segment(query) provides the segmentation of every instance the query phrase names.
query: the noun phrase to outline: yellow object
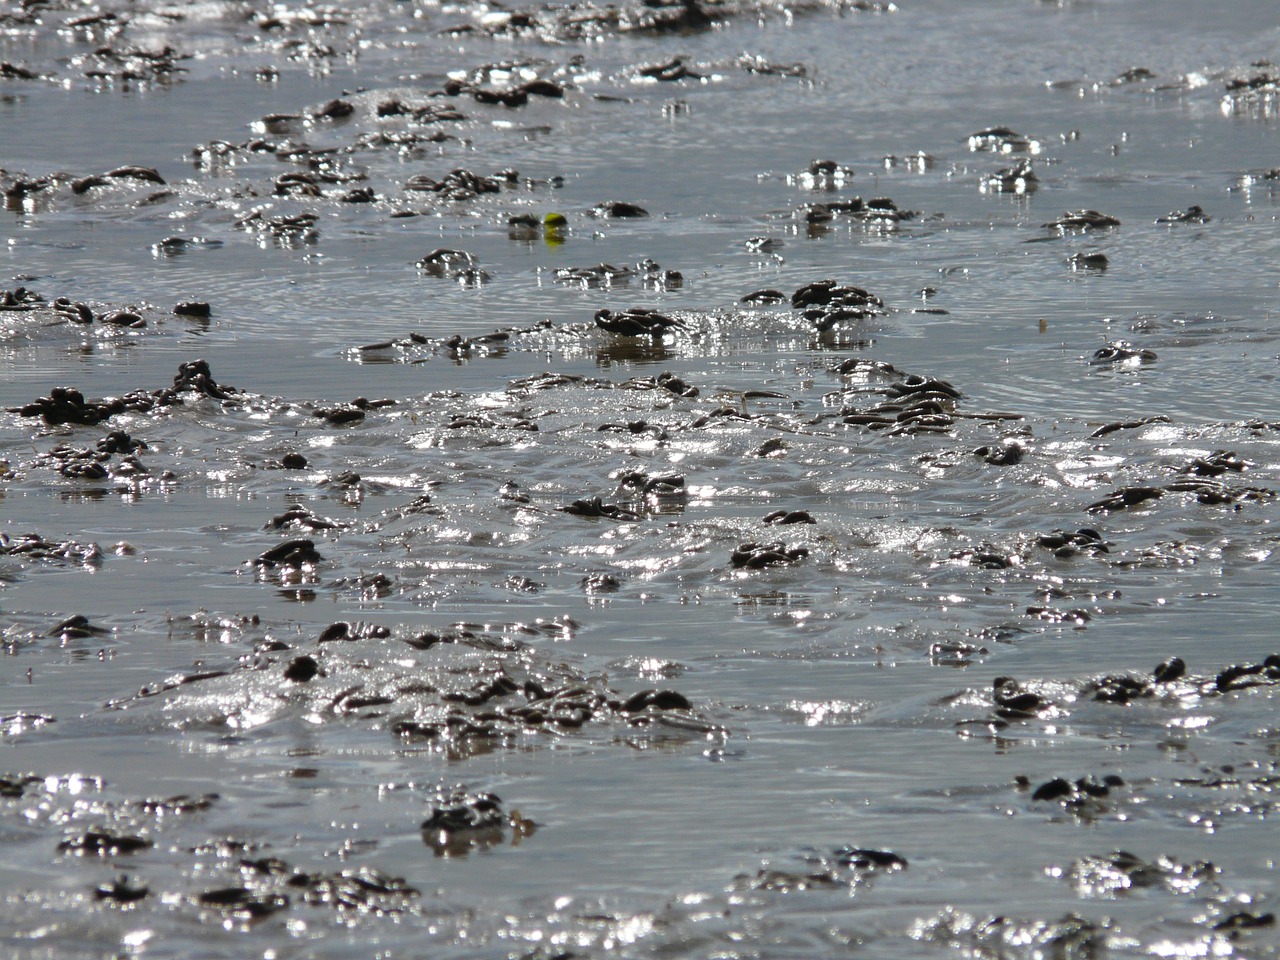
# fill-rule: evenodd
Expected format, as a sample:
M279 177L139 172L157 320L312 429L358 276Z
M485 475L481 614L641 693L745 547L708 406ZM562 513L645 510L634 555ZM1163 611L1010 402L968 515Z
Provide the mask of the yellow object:
M544 231L544 240L548 246L553 248L562 245L565 241L565 233L568 223L567 218L561 214L553 212L545 215L543 219Z

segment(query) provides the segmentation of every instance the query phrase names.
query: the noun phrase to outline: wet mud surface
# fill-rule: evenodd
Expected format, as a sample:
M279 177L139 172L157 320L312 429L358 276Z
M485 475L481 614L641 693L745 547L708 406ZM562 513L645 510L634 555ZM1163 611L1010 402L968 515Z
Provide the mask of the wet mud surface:
M7 4L0 15L0 642L1 931L16 957L383 957L1278 956L1274 821L1280 813L1280 637L1274 627L1280 446L1276 283L1280 37L1266 4L1042 3L691 3L611 5Z

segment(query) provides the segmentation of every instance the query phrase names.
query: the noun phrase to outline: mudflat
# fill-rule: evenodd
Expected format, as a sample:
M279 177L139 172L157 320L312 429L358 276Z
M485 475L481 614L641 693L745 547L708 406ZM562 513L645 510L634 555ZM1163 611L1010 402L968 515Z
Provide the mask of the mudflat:
M1280 29L1270 3L1133 2L474 4L54 3L0 7L0 750L0 929L12 957L388 957L1275 956L1279 645L1274 624L1280 429L1276 289Z

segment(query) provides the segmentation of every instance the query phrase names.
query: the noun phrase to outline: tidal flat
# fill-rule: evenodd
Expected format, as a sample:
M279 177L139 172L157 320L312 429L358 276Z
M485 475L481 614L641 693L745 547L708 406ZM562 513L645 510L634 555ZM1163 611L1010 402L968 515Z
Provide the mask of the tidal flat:
M1280 642L1276 630L1279 467L1280 29L1272 3L1174 0L863 0L511 3L30 2L0 3L0 866L0 931L13 958L952 958L1280 957L1274 820L1280 807Z

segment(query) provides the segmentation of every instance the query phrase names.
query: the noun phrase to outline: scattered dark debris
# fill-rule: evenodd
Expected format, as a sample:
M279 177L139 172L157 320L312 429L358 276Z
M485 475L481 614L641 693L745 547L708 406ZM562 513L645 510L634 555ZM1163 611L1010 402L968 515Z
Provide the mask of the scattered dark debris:
M1066 610L1044 606L1028 606L1025 611L1027 616L1051 623L1062 624L1073 624L1077 627L1082 627L1092 619L1091 613L1083 608L1078 608Z
M453 278L476 268L476 258L470 253L465 251L445 248L437 248L415 262L421 272L433 276Z
M390 915L403 912L405 901L420 897L420 891L406 882L403 878L390 876L368 866L350 868L328 875L316 875L294 872L285 882L291 888L302 888L304 902L311 906L331 906L341 911L354 911L379 915Z
M825 853L809 848L802 849L797 856L803 865L798 869L782 869L770 866L761 867L754 875L740 875L734 882L749 889L785 893L816 889L831 889L862 886L883 875L908 870L908 860L892 851L846 845Z
M1152 678L1155 683L1170 683L1182 678L1186 672L1185 662L1180 658L1175 656L1161 662L1152 672Z
M57 637L63 640L76 639L90 639L95 637L109 635L111 630L93 625L86 616L78 614L65 619L49 631L47 635L51 637Z
M328 408L318 408L313 411L313 416L323 419L329 426L347 426L363 421L366 414L365 410L353 405Z
M221 797L217 792L197 796L182 794L160 799L148 798L137 802L136 807L142 812L149 816L160 819L209 810Z
M755 415L744 412L741 408L727 405L723 405L698 415L687 424L689 429L700 429L718 423L727 421L732 422L751 422L759 418Z
M130 854L153 847L153 841L144 837L135 835L114 833L105 829L92 829L62 841L58 846L58 851L88 856L116 856Z
M462 168L451 171L438 181L425 175L417 175L409 179L404 185L404 190L410 192L428 192L450 201L469 201L483 194L499 193L502 189L504 181L493 177L485 177Z
M245 920L257 920L286 909L290 906L290 899L286 894L271 892L257 892L251 888L243 886L233 886L205 891L196 897L196 901L200 906L213 908Z
M41 79L41 75L27 68L3 60L0 64L0 78L8 79L27 80L32 80Z
M623 472L618 478L619 489L632 491L642 497L652 497L659 500L683 498L686 494L684 477L672 474L653 476L637 470ZM643 427L639 432L644 433Z
M352 623L345 621L337 621L324 629L317 637L317 642L322 643L338 641L356 641L374 638L385 638L391 636L391 630L383 625L360 623Z
M1065 698L1058 684L1044 684L1035 689L1008 676L994 678L992 685L993 713L985 721L963 720L957 723L958 728L973 725L1004 727L1010 722L1062 716L1076 699L1123 706L1142 699L1163 698L1184 701L1188 696L1217 697L1231 692L1280 684L1280 654L1273 654L1259 662L1230 665L1211 676L1191 676L1182 658L1172 657L1159 664L1149 673L1108 674L1089 677L1077 682ZM1047 789L1047 793L1061 792L1065 797L1067 788L1057 784Z
M1139 363L1143 364L1155 362L1158 354L1149 349L1137 348L1123 341L1109 343L1095 351L1090 362L1095 365Z
M1204 505L1229 505L1237 507L1243 502L1257 502L1273 500L1277 492L1269 488L1253 486L1229 486L1218 481L1201 479L1188 479L1171 482L1165 486L1166 491L1176 493L1194 493L1197 502Z
M44 297L38 293L23 286L18 286L12 290L6 289L0 290L0 311L28 311L34 309L45 302Z
M95 888L95 898L99 900L106 900L120 904L129 904L138 902L148 896L150 891L148 886L140 881L123 874L109 883L101 884Z
M465 856L474 849L483 849L503 842L509 831L511 844L515 845L535 832L536 824L522 817L517 810L506 811L500 798L491 793L466 791L461 787L437 796L421 828L424 843L441 857Z
M1106 424L1096 430L1090 435L1090 439L1096 439L1121 430L1130 429L1135 429L1155 423L1171 423L1170 418L1164 415L1158 415L1129 421L1118 421Z
M0 731L10 735L17 735L27 731L36 729L57 721L52 715L23 711L19 711L15 713L0 716ZM1 791L0 796L4 796Z
M600 309L595 315L595 323L600 328L616 334L627 336L637 336L660 337L671 329L684 327L683 322L649 308L632 308L624 311L616 312L606 309Z
M336 588L353 587L357 589L363 599L385 598L391 594L396 585L394 580L382 573L364 573L353 577L343 577L336 580L331 585Z
M347 524L320 516L302 504L293 504L280 514L270 519L265 526L266 529L302 529L314 531L319 530L342 530Z
M456 415L445 425L445 429L454 430L472 429L487 430L513 430L529 432L539 432L539 425L520 411L508 411L503 414L503 420L485 417L463 414Z
M1224 692L1243 689L1255 686L1272 685L1280 680L1280 655L1272 654L1259 663L1249 664L1236 664L1225 668L1216 675L1213 682L1217 690Z
M1266 928L1274 927L1276 923L1276 915L1270 912L1262 913L1255 913L1247 911L1241 911L1230 915L1218 921L1213 924L1213 930L1234 932L1242 930Z
M649 689L634 694L617 707L620 712L633 715L649 710L655 711L678 710L692 710L692 704L685 696L677 691Z
M874 229L894 228L899 223L912 221L919 216L918 212L899 208L895 201L888 197L874 197L867 199L854 197L843 200L832 200L817 204L808 204L799 211L801 218L812 224L827 223L840 216Z
M339 98L335 98L308 113L309 117L313 120L335 120L348 118L355 113L356 108L350 101Z
M301 655L292 659L288 664L283 673L284 679L297 683L306 683L315 678L321 671L318 661L310 655Z
M147 444L143 441L134 439L127 433L123 431L111 431L94 445L100 452L108 454L130 454L147 449Z
M872 870L894 872L908 869L908 863L906 859L890 851L854 847L846 845L834 851L832 857L839 865L861 871L868 871Z
M787 295L776 289L762 289L745 295L740 299L741 303L760 306L780 304L788 300Z
M1209 222L1212 218L1198 205L1191 205L1186 210L1172 212L1156 219L1156 223L1167 224L1187 223L1202 224Z
M905 377L903 373L891 364L883 361L877 361L862 357L851 357L838 365L833 372L843 376L880 376L896 378Z
M1065 532L1058 528L1046 534L1038 535L1035 540L1037 544L1050 550L1060 559L1067 559L1075 556L1081 552L1086 552L1091 554L1108 553L1110 545L1097 530L1090 528L1081 528L1073 532Z
M851 285L842 285L831 279L825 279L806 284L795 290L790 297L791 307L801 310L804 318L820 331L827 331L842 322L863 320L880 312L884 306L882 300L862 287Z
M1114 228L1120 226L1120 222L1117 218L1089 209L1066 212L1056 220L1043 224L1044 228L1057 230L1064 233L1091 230Z
M1280 75L1264 69L1250 75L1242 77L1230 77L1225 80L1225 89L1230 94L1255 94L1259 92L1275 93L1280 91Z
M965 640L957 639L945 639L932 642L929 649L929 657L933 665L964 666L972 662L975 658L987 656L990 652L988 648Z
M237 220L234 224L236 228L265 235L277 241L284 246L291 246L315 243L319 237L319 233L315 226L319 219L317 214L310 212L269 216L260 208Z
M253 565L266 568L285 567L298 567L317 564L323 560L311 539L289 539L265 551L252 561Z
M1133 486L1119 489L1088 507L1088 511L1092 513L1111 512L1134 507L1163 496L1163 492L1160 488L1145 486Z
M1021 559L1016 553L1000 548L988 543L984 543L973 547L954 551L949 555L949 559L963 561L971 565L990 570L1000 570L1009 569L1020 565Z
M1115 491L1087 508L1091 513L1104 513L1130 508L1161 497L1167 493L1182 494L1193 493L1198 503L1211 506L1230 505L1238 508L1241 503L1271 501L1277 496L1276 491L1264 487L1248 486L1229 486L1215 479L1188 478L1167 483L1163 487L1147 486L1128 487Z
M1181 473L1207 477L1217 477L1229 472L1241 473L1253 464L1246 461L1233 451L1218 450L1205 457L1197 457L1179 471Z
M624 265L620 266L603 262L592 267L562 267L555 270L554 275L557 281L579 285L586 288L606 287L629 280L636 272L632 267Z
M151 246L151 251L158 257L172 257L181 255L196 249L214 249L223 245L223 241L202 237L186 237L173 235L166 237ZM149 198L149 202L156 202L167 197L167 194L157 194ZM208 316L207 307L205 313L197 313L198 316ZM103 322L112 322L105 317ZM180 314L180 311L175 310L175 314Z
M985 191L1023 195L1032 193L1039 187L1039 178L1035 172L1031 160L1024 157L1018 159L1014 164L983 177L981 185Z
M705 74L699 73L689 68L681 58L676 57L662 62L642 65L636 68L636 75L662 82L672 82L687 79L699 80L707 78Z
M1099 780L1088 776L1071 781L1060 777L1047 781L1036 788L1030 797L1033 802L1058 803L1067 810L1086 816L1095 815L1103 811L1102 801L1110 797L1113 790L1125 785L1124 779L1115 774L1107 774Z
M816 524L817 522L807 510L795 510L789 511L780 509L767 514L763 519L763 523L774 525L787 525L799 523L806 524Z
M1035 143L1033 139L1024 136L1007 127L999 126L984 129L970 135L966 140L971 151L985 151L1001 153L1023 153L1031 151Z
M96 564L102 561L104 554L100 546L95 543L83 543L75 540L49 541L37 534L31 533L10 537L7 533L0 532L0 555L18 557L46 561L67 561L82 564Z
M522 492L518 484L514 481L506 481L499 490L499 495L500 499L510 502L522 504L527 504L531 502L530 497Z
M883 305L883 301L863 288L850 285L840 285L834 280L826 279L805 284L794 291L790 299L791 305L796 308L836 305L856 307L871 306L878 307Z
M1090 271L1101 273L1108 269L1110 262L1106 254L1099 252L1078 252L1067 258L1067 263L1071 270L1079 272Z
M558 282L577 285L587 289L626 285L634 278L638 278L643 287L659 290L668 290L682 287L684 280L683 274L676 270L666 270L654 260L646 258L633 266L620 266L604 262L590 267L561 267L554 270L554 277Z
M659 424L654 424L644 420L636 420L623 423L604 423L597 427L598 432L629 434L633 436L647 436L659 441L666 441L669 437L667 429Z
M644 208L636 204L624 201L605 201L594 206L590 212L593 217L604 219L633 219L646 218L650 216L649 212Z
M48 397L42 397L14 411L25 417L40 417L49 425L72 423L87 425L94 425L128 408L131 403L137 408L148 409L151 404L151 397L146 394L139 394L119 400L89 401L76 388L54 387Z
M739 544L731 555L732 566L737 569L760 569L766 567L793 564L807 557L809 553L808 547L800 546L789 547L781 542L763 544L754 542Z
M689 384L679 376L665 371L655 377L641 377L633 378L618 385L619 389L638 390L663 390L676 396L686 398L696 398L700 392L698 388Z
M744 53L739 57L737 62L740 68L749 73L759 75L801 79L807 78L811 72L806 66L800 63L790 63L786 64L774 63L761 56Z
M36 784L43 783L43 778L32 774L20 775L6 773L0 775L0 799L15 799L23 796L27 787Z
M580 582L582 589L588 593L613 593L621 589L622 581L613 574L599 572L586 575Z
M1157 74L1148 68L1142 67L1131 67L1122 72L1110 81L1112 85L1121 85L1156 79Z
M93 188L108 185L112 180L129 179L163 185L165 181L155 169L147 167L129 165L115 168L100 175L94 175L74 180L71 185L73 193L82 194Z
M1023 447L1016 443L985 445L974 450L974 455L982 458L986 463L997 466L1012 466L1021 462L1024 455Z
M1171 892L1185 893L1207 884L1215 885L1221 870L1210 861L1181 862L1163 855L1147 861L1127 851L1115 851L1104 856L1085 856L1074 862L1062 875L1079 890L1094 895L1113 895L1141 889L1163 888Z
M604 518L627 522L641 520L641 515L623 507L613 504L604 504L599 496L588 499L577 499L570 504L559 509L564 512L577 516L589 518Z
M956 409L962 394L947 381L903 373L890 365L859 358L851 358L840 365L835 372L867 379L889 379L888 383L879 388L860 387L854 390L854 396L864 396L870 392L882 393L886 399L864 410L843 404L838 413L819 415L818 420L834 417L847 425L886 431L889 435L948 434L960 416L994 421L1020 418L1012 414L962 414Z
M511 338L513 333L521 331L497 330L490 333L465 337L455 334L441 341L439 345L451 358L462 358L472 356L479 353L499 351Z
M779 458L785 455L788 449L787 443L778 437L771 437L758 445L750 451L750 456L764 458Z

